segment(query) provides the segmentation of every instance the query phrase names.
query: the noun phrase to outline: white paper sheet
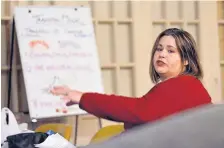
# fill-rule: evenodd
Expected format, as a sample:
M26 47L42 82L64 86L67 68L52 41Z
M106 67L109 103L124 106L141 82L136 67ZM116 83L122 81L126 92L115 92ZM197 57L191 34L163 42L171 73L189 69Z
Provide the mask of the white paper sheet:
M48 137L44 142L43 142L39 144L36 144L35 147L40 148L77 148L73 145L63 137L57 133L49 136Z

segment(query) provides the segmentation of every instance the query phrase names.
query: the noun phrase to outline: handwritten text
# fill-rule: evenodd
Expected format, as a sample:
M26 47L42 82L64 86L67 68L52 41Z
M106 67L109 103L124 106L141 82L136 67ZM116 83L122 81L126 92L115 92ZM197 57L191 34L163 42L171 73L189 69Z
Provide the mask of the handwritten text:
M44 52L40 53L34 52L30 52L28 53L29 52L25 53L25 56L27 56L31 58L75 58L73 57L80 58L86 58L94 56L90 53L80 52L70 52L66 53L58 52Z

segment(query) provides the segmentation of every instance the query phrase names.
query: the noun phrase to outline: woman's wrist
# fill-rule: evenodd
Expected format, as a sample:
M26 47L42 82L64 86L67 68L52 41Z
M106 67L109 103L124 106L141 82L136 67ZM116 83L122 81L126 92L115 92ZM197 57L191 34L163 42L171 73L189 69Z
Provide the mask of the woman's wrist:
M84 93L80 92L80 94L78 102L79 104L81 100Z
M79 91L74 90L70 90L69 94L70 92L72 97L73 98L71 98L73 102L78 103L79 103L82 97L83 93Z

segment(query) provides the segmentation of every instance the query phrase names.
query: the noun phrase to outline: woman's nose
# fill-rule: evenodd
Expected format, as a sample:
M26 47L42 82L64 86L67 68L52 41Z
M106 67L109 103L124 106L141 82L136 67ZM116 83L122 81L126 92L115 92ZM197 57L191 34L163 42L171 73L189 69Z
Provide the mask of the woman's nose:
M163 58L167 56L167 54L166 50L162 50L159 55L159 57Z

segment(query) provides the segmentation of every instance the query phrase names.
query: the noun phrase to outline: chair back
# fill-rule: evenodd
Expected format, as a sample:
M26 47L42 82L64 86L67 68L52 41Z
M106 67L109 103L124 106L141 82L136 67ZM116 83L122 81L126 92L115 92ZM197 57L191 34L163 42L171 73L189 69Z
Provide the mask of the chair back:
M110 138L115 136L123 132L124 130L124 126L122 125L109 125L111 126L107 126L100 129L92 138L90 142L90 144L93 143L100 142L110 139Z
M67 140L69 141L71 137L72 130L72 126L70 125L65 124L53 123L48 123L50 124L45 124L41 125L35 129L35 132L48 132L46 131L51 130L55 132L60 134L62 136Z

